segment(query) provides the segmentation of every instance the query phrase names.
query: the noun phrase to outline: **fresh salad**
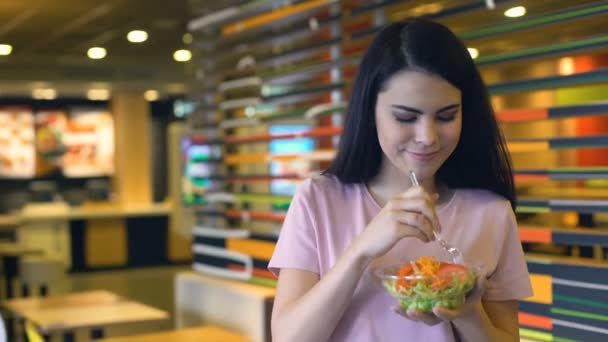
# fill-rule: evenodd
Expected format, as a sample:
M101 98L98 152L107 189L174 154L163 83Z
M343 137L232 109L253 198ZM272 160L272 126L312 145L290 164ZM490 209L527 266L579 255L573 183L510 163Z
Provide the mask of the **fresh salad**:
M384 279L383 284L389 293L399 299L399 304L402 310L413 309L424 312L431 312L435 305L451 309L456 308L464 303L466 294L473 288L477 276L471 269L464 265L441 262L433 257L424 256L415 261L405 264L392 276Z

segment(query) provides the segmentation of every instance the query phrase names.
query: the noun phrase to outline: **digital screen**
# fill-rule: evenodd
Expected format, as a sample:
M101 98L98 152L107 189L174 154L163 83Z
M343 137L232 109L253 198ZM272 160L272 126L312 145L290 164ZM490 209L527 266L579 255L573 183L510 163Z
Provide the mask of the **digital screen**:
M270 154L298 154L310 152L314 150L314 140L311 138L297 138L295 139L286 139L272 140L269 145ZM292 174L296 174L302 171L302 165L297 162L271 162L270 167L270 174L273 176ZM295 193L297 182L292 180L273 180L270 187L271 193L279 195L292 195ZM298 124L296 125L275 125L270 127L269 132L271 135L292 134L309 131L312 126L304 124ZM306 168L305 164L303 167Z
M214 184L210 178L216 172L217 164L215 161L221 160L222 156L221 146L208 144L200 136L190 135L182 138L181 145L182 167L182 180L181 184L182 196L182 200L185 205L200 205L205 204L204 195L211 189Z

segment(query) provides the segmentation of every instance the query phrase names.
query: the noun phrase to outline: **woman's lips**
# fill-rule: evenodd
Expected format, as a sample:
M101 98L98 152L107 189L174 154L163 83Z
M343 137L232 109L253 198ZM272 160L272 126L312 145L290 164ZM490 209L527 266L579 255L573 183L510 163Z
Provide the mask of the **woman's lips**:
M433 159L438 153L439 152L421 153L420 153L408 151L407 153L409 154L411 158L416 159L414 160L427 161Z

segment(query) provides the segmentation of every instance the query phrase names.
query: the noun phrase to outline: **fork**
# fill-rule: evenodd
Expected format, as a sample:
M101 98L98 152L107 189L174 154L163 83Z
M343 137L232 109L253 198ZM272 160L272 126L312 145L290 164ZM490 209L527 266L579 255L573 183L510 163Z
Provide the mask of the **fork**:
M459 264L464 264L464 258L462 252L457 248L447 243L435 229L432 230L435 239L444 250L448 252L451 257L453 262ZM420 186L415 173L412 169L409 173L412 185L416 186ZM437 222L438 227L441 227L439 222Z

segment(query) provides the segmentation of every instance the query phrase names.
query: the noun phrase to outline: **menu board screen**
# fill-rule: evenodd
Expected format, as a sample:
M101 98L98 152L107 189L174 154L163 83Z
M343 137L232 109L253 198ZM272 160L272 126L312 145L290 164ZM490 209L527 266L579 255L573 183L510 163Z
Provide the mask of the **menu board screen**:
M10 107L0 108L0 177L9 178L32 178L35 174L35 163L36 155L34 141L35 136L34 129L34 118L31 109L27 108Z
M110 113L101 109L72 109L70 115L64 137L64 142L66 147L66 151L63 157L63 172L66 177L91 177L109 175L113 174L114 170L114 142L113 119Z
M61 167L62 158L66 151L66 147L64 141L65 132L67 128L67 115L64 111L56 110L45 110L41 111L37 111L35 116L36 136L36 150L37 154L36 167L36 176L43 176L57 172Z

